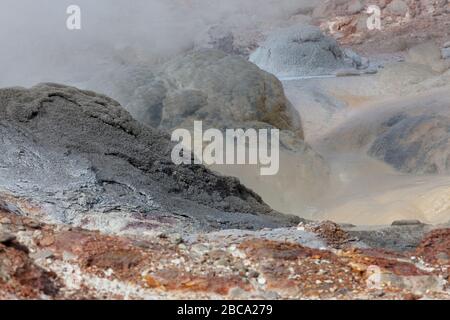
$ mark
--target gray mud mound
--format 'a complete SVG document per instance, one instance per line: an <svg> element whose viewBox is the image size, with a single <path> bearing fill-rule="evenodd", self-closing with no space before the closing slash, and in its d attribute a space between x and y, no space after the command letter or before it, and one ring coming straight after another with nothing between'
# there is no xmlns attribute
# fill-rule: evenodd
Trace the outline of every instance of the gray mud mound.
<svg viewBox="0 0 450 320"><path fill-rule="evenodd" d="M226 54L217 50L209 50L205 49L182 55L164 64L159 72L153 73L143 68L135 69L131 67L119 75L117 80L105 91L117 94L119 99L135 118L145 124L158 128L170 130L181 127L190 128L195 120L202 120L204 127L225 128L232 128L247 123L257 123L269 125L284 130L291 130L300 138L304 137L299 116L285 96L282 84L272 75L261 70L255 65L240 57Z"/></svg>
<svg viewBox="0 0 450 320"><path fill-rule="evenodd" d="M324 35L318 27L307 25L299 25L274 32L250 57L250 60L262 69L274 74L280 78L287 77L313 76L328 75L333 74L339 70L350 68L352 64L347 62L345 53L341 49L336 41L332 38Z"/></svg>
<svg viewBox="0 0 450 320"><path fill-rule="evenodd" d="M30 89L12 88L0 89L0 192L31 201L47 213L50 218L57 221L117 232L129 230L166 228L172 230L184 230L217 229L229 227L242 228L256 228L289 224L289 218L275 213L254 193L240 184L237 179L219 176L200 166L176 166L170 161L171 143L166 135L138 123L113 99L91 92L54 84L41 84ZM9 207L5 201L0 201L3 207Z"/></svg>

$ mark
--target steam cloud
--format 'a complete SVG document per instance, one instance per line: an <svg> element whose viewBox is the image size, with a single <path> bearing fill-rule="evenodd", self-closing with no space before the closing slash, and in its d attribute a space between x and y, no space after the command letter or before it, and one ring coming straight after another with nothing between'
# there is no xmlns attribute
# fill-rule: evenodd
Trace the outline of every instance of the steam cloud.
<svg viewBox="0 0 450 320"><path fill-rule="evenodd" d="M123 0L2 0L0 11L0 36L1 42L0 55L0 87L20 85L28 86L45 81L75 84L83 83L98 70L112 63L118 63L125 53L147 58L151 60L170 56L192 47L196 38L210 26L219 24L234 27L254 25L289 16L291 14L310 8L319 1L301 0L135 0L131 1ZM82 12L82 31L69 31L66 27L66 8L72 4L80 5Z"/></svg>

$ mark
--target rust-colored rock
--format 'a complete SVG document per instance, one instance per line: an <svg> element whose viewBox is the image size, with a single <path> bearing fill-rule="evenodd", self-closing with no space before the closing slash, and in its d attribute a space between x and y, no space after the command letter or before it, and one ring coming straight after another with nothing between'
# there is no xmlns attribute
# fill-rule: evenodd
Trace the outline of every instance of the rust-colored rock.
<svg viewBox="0 0 450 320"><path fill-rule="evenodd" d="M423 257L426 262L433 264L439 264L450 265L450 228L445 229L438 229L426 234L419 246L417 247L416 252L417 255Z"/></svg>
<svg viewBox="0 0 450 320"><path fill-rule="evenodd" d="M136 251L117 249L118 250L108 251L93 255L88 258L87 257L86 266L94 266L100 268L111 268L114 270L127 270L138 265L142 258Z"/></svg>
<svg viewBox="0 0 450 320"><path fill-rule="evenodd" d="M21 230L20 237L0 245L0 298L40 299L44 298L65 299L72 298L81 299L106 298L110 299L197 298L252 298L269 299L274 297L288 299L381 299L414 299L419 297L449 299L448 295L442 290L442 279L448 278L448 274L438 268L433 273L418 268L408 253L396 253L378 248L364 249L352 248L352 242L338 240L346 238L339 227L330 223L315 228L317 234L332 240L327 248L318 249L291 242L270 240L260 237L216 237L206 242L204 238L192 242L174 243L170 238L158 237L141 241L79 229L63 228L46 224L40 225L38 241L33 241L36 225L27 223L20 216L0 211L0 218L9 218L8 231L14 235ZM431 263L439 263L445 260L448 248L448 229L440 229L427 234L421 244L413 254ZM34 253L43 251L50 253L43 255ZM333 229L337 234L337 238L332 236ZM343 246L337 251L334 246Z"/></svg>

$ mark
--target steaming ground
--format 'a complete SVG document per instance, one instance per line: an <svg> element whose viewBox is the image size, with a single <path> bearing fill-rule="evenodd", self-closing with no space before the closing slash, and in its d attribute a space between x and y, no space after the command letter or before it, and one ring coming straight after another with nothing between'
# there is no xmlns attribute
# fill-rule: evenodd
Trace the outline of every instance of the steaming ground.
<svg viewBox="0 0 450 320"><path fill-rule="evenodd" d="M448 222L450 211L450 176L447 171L431 174L412 172L400 172L384 161L379 160L368 154L368 149L379 134L375 128L399 113L413 114L421 120L436 112L444 119L447 115L450 96L446 80L447 74L430 77L421 81L411 81L415 84L408 86L398 86L398 77L406 78L404 74L391 77L390 81L385 82L389 70L375 76L313 79L284 82L286 93L289 99L302 115L306 139L325 159L330 166L331 184L310 202L310 210L302 213L303 217L314 219L328 219L339 222L363 225L374 225L389 224L396 220L413 219L432 224ZM298 214L295 197L291 197L289 201L273 201L270 196L264 199L279 211ZM445 159L445 147L428 150L429 154ZM423 121L432 129L415 135L426 137L433 134L433 124ZM295 191L295 179L284 177L283 184L292 186ZM430 83L441 83L442 88L427 92ZM397 91L403 91L404 98L394 97ZM402 138L401 142L408 143L408 137ZM412 165L411 171L420 170ZM441 132L440 136L447 137Z"/></svg>
<svg viewBox="0 0 450 320"><path fill-rule="evenodd" d="M413 219L431 224L448 223L450 213L450 179L447 154L450 94L448 88L449 72L433 73L425 65L397 62L397 57L393 55L391 60L379 74L353 77L300 77L283 82L286 95L301 115L306 142L323 157L330 168L328 181L316 181L313 174L302 171L298 164L298 157L287 155L281 156L281 166L284 170L274 177L258 177L246 168L215 168L223 173L239 177L243 183L259 193L267 203L277 210L310 219L327 219L339 222L360 225L379 225L390 224L394 221Z"/></svg>
<svg viewBox="0 0 450 320"><path fill-rule="evenodd" d="M450 182L444 156L435 149L424 151L432 157L414 162L418 152L404 152L399 155L409 161L400 164L389 144L375 143L385 131L393 142L405 139L407 146L414 145L414 137L399 137L395 131L382 126L396 116L390 111L411 108L415 113L405 120L403 126L414 125L415 118L422 124L422 128L433 125L437 128L428 135L427 143L440 136L446 137L445 126L436 122L440 119L427 118L426 106L438 104L445 109L449 102L448 85L450 78L449 72L440 75L425 66L410 62L389 66L377 76L343 77L315 77L298 80L292 77L283 82L287 97L301 114L306 142L323 157L330 169L326 173L315 161L317 155L300 156L287 152L281 153L281 173L274 177L260 177L258 168L221 166L212 168L222 173L238 177L247 186L255 191L276 210L312 219L326 219L357 224L388 224L397 219L417 219L429 223L447 222L450 212ZM300 12L310 12L315 4L324 1L304 1L301 7L297 1L279 0L274 11L270 1L210 1L206 4L200 0L184 1L136 1L132 7L123 1L77 1L84 8L83 29L80 33L70 33L65 28L65 9L71 1L41 1L38 6L34 1L3 1L7 11L0 11L0 36L3 41L0 53L0 86L31 85L44 81L59 82L88 89L97 75L109 70L117 70L131 62L144 64L150 67L179 53L195 47L204 40L200 37L213 26L221 25L241 36L234 41L245 47L252 47L252 41L269 29L282 26L284 19ZM443 88L435 94L426 94L427 90L437 87ZM392 99L400 93L407 98ZM447 149L444 140L440 149ZM111 97L121 100L112 92ZM420 100L422 105L417 105L416 100ZM244 56L249 52L238 52ZM429 174L435 167L437 172Z"/></svg>
<svg viewBox="0 0 450 320"><path fill-rule="evenodd" d="M153 65L200 45L205 45L208 30L215 26L221 26L226 32L230 30L242 35L237 41L244 47L259 33L254 30L268 29L286 20L293 14L299 11L311 12L318 0L279 0L275 3L271 0L187 0L135 0L132 5L126 0L79 0L75 2L81 9L82 29L78 31L70 31L66 29L67 7L75 3L69 0L54 1L50 0L35 1L31 0L2 0L0 14L0 30L1 48L0 53L1 87L18 85L30 87L40 82L55 82L81 86L92 78L95 74L131 61L137 61Z"/></svg>

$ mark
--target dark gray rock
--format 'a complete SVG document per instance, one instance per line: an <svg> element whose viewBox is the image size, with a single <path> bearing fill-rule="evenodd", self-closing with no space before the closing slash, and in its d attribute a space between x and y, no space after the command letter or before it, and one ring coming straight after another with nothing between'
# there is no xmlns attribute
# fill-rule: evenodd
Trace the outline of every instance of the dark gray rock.
<svg viewBox="0 0 450 320"><path fill-rule="evenodd" d="M55 84L41 84L30 89L10 88L0 90L0 191L34 202L55 221L114 231L166 228L172 230L191 230L233 228L257 228L290 224L291 218L275 213L253 192L241 185L237 179L216 175L202 166L176 166L170 161L171 142L165 134L140 124L115 101L103 95ZM15 207L7 204L3 198L4 207ZM18 213L26 214L19 207Z"/></svg>
<svg viewBox="0 0 450 320"><path fill-rule="evenodd" d="M417 220L397 220L392 223L392 226L407 226L418 225L422 225L423 223L421 221Z"/></svg>
<svg viewBox="0 0 450 320"><path fill-rule="evenodd" d="M450 171L450 117L440 114L434 114L431 112L428 114L415 115L406 113L399 113L394 115L381 125L380 134L374 141L369 150L369 154L388 163L397 169L406 172L428 174L445 173Z"/></svg>
<svg viewBox="0 0 450 320"><path fill-rule="evenodd" d="M350 236L356 238L366 245L372 248L381 248L387 250L391 250L399 252L403 252L413 250L419 245L425 234L431 230L431 228L424 225L408 225L404 226L396 226L380 228L375 230L373 229L368 229L354 230L350 229L346 230Z"/></svg>

